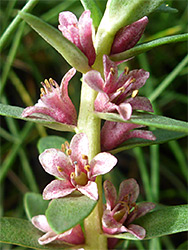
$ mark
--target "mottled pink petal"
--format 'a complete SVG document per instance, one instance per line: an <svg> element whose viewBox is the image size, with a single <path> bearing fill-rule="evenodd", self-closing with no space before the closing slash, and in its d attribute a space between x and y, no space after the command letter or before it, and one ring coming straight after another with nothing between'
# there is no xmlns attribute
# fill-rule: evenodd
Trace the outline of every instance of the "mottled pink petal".
<svg viewBox="0 0 188 250"><path fill-rule="evenodd" d="M131 105L128 103L121 103L118 107L117 105L117 110L121 117L126 120L130 119L132 114L132 105Z"/></svg>
<svg viewBox="0 0 188 250"><path fill-rule="evenodd" d="M148 18L145 16L139 20L127 26L126 26L118 31L114 39L111 50L111 54L114 54L122 52L131 48L135 46L136 44L140 39L143 33L148 22Z"/></svg>
<svg viewBox="0 0 188 250"><path fill-rule="evenodd" d="M116 190L114 186L109 180L105 180L104 185L103 183L104 190L106 201L106 209L108 210L112 210L116 204L117 202L117 194Z"/></svg>
<svg viewBox="0 0 188 250"><path fill-rule="evenodd" d="M88 184L84 186L77 186L77 190L78 190L83 194L90 198L90 199L97 200L98 200L98 190L97 185L96 183L92 181L88 181Z"/></svg>
<svg viewBox="0 0 188 250"><path fill-rule="evenodd" d="M150 140L156 140L156 138L151 131L141 130L134 130L128 133L127 134L127 138L126 138L127 140L131 138L140 138Z"/></svg>
<svg viewBox="0 0 188 250"><path fill-rule="evenodd" d="M48 223L45 215L39 215L32 217L32 220L31 221L34 226L40 230L40 231L45 232L51 231L51 229Z"/></svg>
<svg viewBox="0 0 188 250"><path fill-rule="evenodd" d="M71 156L70 156L73 163L76 161L77 162L80 169L81 170L82 170L85 162L82 157L84 155L88 156L89 148L89 144L88 139L86 135L87 134L81 133L79 134L74 135L71 141L70 146L71 152L72 150Z"/></svg>
<svg viewBox="0 0 188 250"><path fill-rule="evenodd" d="M107 93L111 93L116 90L117 85L116 84L116 80L118 76L118 71L116 63L110 60L108 56L104 55L103 57L104 71L105 83L104 87L104 91Z"/></svg>
<svg viewBox="0 0 188 250"><path fill-rule="evenodd" d="M99 175L103 175L109 172L117 163L117 158L115 157L109 153L103 152L105 153L100 153L95 156L90 163L91 169L91 176L94 177Z"/></svg>
<svg viewBox="0 0 188 250"><path fill-rule="evenodd" d="M84 54L87 56L89 62L89 66L93 65L94 62L96 57L95 50L93 45L92 36L92 20L90 17L90 12L89 10L85 10L80 17L78 24L79 29L80 41L81 45L83 49Z"/></svg>
<svg viewBox="0 0 188 250"><path fill-rule="evenodd" d="M135 219L137 219L142 216L143 216L150 211L155 208L156 205L154 203L150 202L144 202L140 203L137 207L137 209L136 214L137 214Z"/></svg>
<svg viewBox="0 0 188 250"><path fill-rule="evenodd" d="M122 182L121 182L119 189L119 200L121 200L122 201L127 195L129 198L130 203L134 203L137 199L139 194L139 186L135 179L132 178L125 180Z"/></svg>
<svg viewBox="0 0 188 250"><path fill-rule="evenodd" d="M132 234L137 237L137 238L141 240L145 237L146 233L146 230L142 227L138 225L130 224L127 228L127 232L128 232Z"/></svg>
<svg viewBox="0 0 188 250"><path fill-rule="evenodd" d="M90 70L92 71L88 71L83 77L83 81L89 85L87 86L89 86L93 89L99 92L103 91L104 84L104 80L102 79L101 75L98 71L94 70Z"/></svg>
<svg viewBox="0 0 188 250"><path fill-rule="evenodd" d="M57 240L58 240L71 244L79 245L77 244L83 244L85 240L84 237L82 230L80 225L78 225L73 228L67 231L62 234L58 235Z"/></svg>
<svg viewBox="0 0 188 250"><path fill-rule="evenodd" d="M133 110L143 110L149 112L153 112L153 109L151 104L148 98L144 97L134 97L136 98L131 98L126 100L126 102L127 102L131 105Z"/></svg>
<svg viewBox="0 0 188 250"><path fill-rule="evenodd" d="M60 150L58 149L50 148L52 149L47 149L42 153L39 156L39 160L41 164L46 172L57 177L62 178L69 179L70 174L74 171L74 169L67 155ZM60 167L62 171L58 171L58 167Z"/></svg>
<svg viewBox="0 0 188 250"><path fill-rule="evenodd" d="M101 143L102 151L108 151L114 148L115 148L126 140L130 138L130 135L128 135L134 131L130 132L129 131L135 128L141 127L143 126L139 125L127 123L114 122L106 121L103 126L101 132ZM109 139L110 137L110 141Z"/></svg>
<svg viewBox="0 0 188 250"><path fill-rule="evenodd" d="M60 22L59 28L61 31L61 26L63 27L65 26L66 28L70 26L71 25L76 26L77 24L77 19L75 15L72 12L66 11L62 12L59 15L59 24Z"/></svg>
<svg viewBox="0 0 188 250"><path fill-rule="evenodd" d="M65 180L53 180L52 182L47 185L43 191L43 199L46 200L55 199L66 196L76 190L76 188L69 182L71 181Z"/></svg>

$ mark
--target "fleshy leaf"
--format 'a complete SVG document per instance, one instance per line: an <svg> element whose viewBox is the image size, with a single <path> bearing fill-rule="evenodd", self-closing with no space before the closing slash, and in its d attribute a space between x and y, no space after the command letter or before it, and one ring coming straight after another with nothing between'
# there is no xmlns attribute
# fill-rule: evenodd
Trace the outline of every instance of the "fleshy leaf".
<svg viewBox="0 0 188 250"><path fill-rule="evenodd" d="M49 201L44 200L41 194L40 194L29 192L30 193L26 193L24 197L24 205L26 213L29 219L31 220L31 218L37 215L45 214L45 212L48 206L49 202Z"/></svg>
<svg viewBox="0 0 188 250"><path fill-rule="evenodd" d="M139 225L146 229L146 237L143 239L145 240L154 238L176 233L183 232L188 230L188 217L187 215L188 205L182 205L178 206L167 206L149 213L142 217L134 221L134 223ZM139 240L137 238L132 235L128 233L123 233L125 234L109 235L109 237L110 237L122 239L137 240Z"/></svg>
<svg viewBox="0 0 188 250"><path fill-rule="evenodd" d="M177 13L178 11L178 9L170 7L169 5L164 3L165 4L162 4L154 11L158 12L173 13Z"/></svg>
<svg viewBox="0 0 188 250"><path fill-rule="evenodd" d="M90 10L91 13L91 17L93 21L93 25L95 29L96 28L99 26L100 21L102 17L102 13L100 9L95 1L96 0L81 0L81 2L85 10Z"/></svg>
<svg viewBox="0 0 188 250"><path fill-rule="evenodd" d="M147 114L141 113L137 115L132 115L130 120L125 120L115 113L103 113L95 112L96 115L102 119L111 121L120 122L124 122L142 125L169 130L174 131L188 133L188 123L186 122L177 120L163 116L155 115L151 114Z"/></svg>
<svg viewBox="0 0 188 250"><path fill-rule="evenodd" d="M88 60L86 56L72 43L67 39L56 29L42 20L30 14L29 14L21 12L18 14L45 40L53 47L66 59L69 64L77 70L83 73L86 73L90 68L88 65Z"/></svg>
<svg viewBox="0 0 188 250"><path fill-rule="evenodd" d="M45 245L43 246L38 243L38 238L42 236L44 234L41 232L33 226L31 222L28 221L23 219L13 218L7 218L5 217L0 219L1 228L0 231L1 231L0 236L0 242L16 245L19 245L26 248L39 249L45 249L49 250L56 249L70 249L70 246L67 246L63 244L53 244Z"/></svg>
<svg viewBox="0 0 188 250"><path fill-rule="evenodd" d="M59 136L45 136L47 137L40 138L37 145L38 150L40 154L46 149L52 148L61 149L61 145L65 143L65 141L66 141L68 140L64 138Z"/></svg>
<svg viewBox="0 0 188 250"><path fill-rule="evenodd" d="M52 229L57 233L62 233L80 223L90 214L97 203L97 201L92 200L85 196L77 196L71 195L71 196L59 199L54 199L50 204L46 212L46 216L49 224Z"/></svg>
<svg viewBox="0 0 188 250"><path fill-rule="evenodd" d="M114 61L120 61L125 60L132 57L150 50L161 45L177 42L181 42L186 41L188 40L188 33L183 34L170 36L169 36L157 39L146 43L140 44L126 51L110 56L110 59Z"/></svg>
<svg viewBox="0 0 188 250"><path fill-rule="evenodd" d="M21 115L24 109L20 107L8 105L2 104L0 104L0 115L5 116L12 117L17 119L21 119L27 121L31 121L47 127L55 130L62 131L73 131L75 130L75 126L71 125L69 125L54 121L49 117L48 116L44 116L38 115L40 116L35 115L35 117L40 117L40 119L28 118L23 118L22 115Z"/></svg>
<svg viewBox="0 0 188 250"><path fill-rule="evenodd" d="M140 146L138 147L148 146L152 145L165 143L172 140L176 140L183 137L187 136L187 134L185 133L173 131L170 131L161 129L157 129L153 131L152 132L156 138L156 140L150 141L152 140L147 140L139 138L133 138L128 140L115 149L110 151L110 153L115 154L122 151L130 149L136 147Z"/></svg>

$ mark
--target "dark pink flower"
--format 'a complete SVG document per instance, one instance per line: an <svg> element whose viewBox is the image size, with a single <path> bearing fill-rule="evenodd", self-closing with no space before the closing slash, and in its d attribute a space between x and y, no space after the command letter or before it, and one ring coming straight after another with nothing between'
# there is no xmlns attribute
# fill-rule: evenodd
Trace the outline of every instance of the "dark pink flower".
<svg viewBox="0 0 188 250"><path fill-rule="evenodd" d="M85 239L84 240L84 235L83 233L80 225L78 225L71 229L61 234L56 234L50 227L48 223L45 215L37 215L39 216L34 216L32 219L32 224L41 231L45 233L43 236L38 239L38 241L40 245L44 245L50 243L54 241L57 241L57 243L65 243L79 245L84 243Z"/></svg>
<svg viewBox="0 0 188 250"><path fill-rule="evenodd" d="M135 46L136 44L140 39L143 33L148 22L148 18L146 16L133 23L120 29L115 36L114 41L111 48L111 54L116 54L127 50Z"/></svg>
<svg viewBox="0 0 188 250"><path fill-rule="evenodd" d="M42 81L43 88L41 88L41 94L40 98L36 104L34 106L28 107L23 111L22 116L23 117L30 117L34 118L36 113L37 114L41 114L37 116L39 118L55 120L55 121L71 125L76 125L77 117L76 111L74 106L68 95L68 84L70 80L76 72L75 68L71 68L66 74L62 80L60 87L53 79L45 80L44 83Z"/></svg>
<svg viewBox="0 0 188 250"><path fill-rule="evenodd" d="M154 208L155 204L148 202L143 202L136 205L136 201L138 197L139 193L139 187L136 181L132 178L123 181L120 185L119 190L119 197L117 197L117 193L115 188L111 182L107 180L104 183L104 189L106 201L105 209L103 215L102 220L102 224L103 230L106 234L111 235L119 233L128 232L135 236L139 239L144 239L146 232L144 228L138 225L132 224L134 220L144 215Z"/></svg>
<svg viewBox="0 0 188 250"><path fill-rule="evenodd" d="M156 138L151 131L143 130L137 130L139 129L133 130L133 129L137 128L141 128L145 126L143 125L138 125L129 123L125 123L115 122L105 121L101 131L101 147L102 151L108 151L115 148L125 141L131 138L141 138L149 140L155 140Z"/></svg>
<svg viewBox="0 0 188 250"><path fill-rule="evenodd" d="M67 143L63 147L63 151L54 148L45 150L39 157L40 162L46 172L57 177L58 179L54 180L49 184L46 187L43 192L43 198L46 200L58 198L66 196L76 190L87 196L92 199L97 200L98 198L98 192L97 185L95 182L96 176L105 174L111 170L116 164L117 160L114 156L109 153L104 152L98 154L92 159L90 163L88 161L88 157L89 145L87 137L85 134L81 133L82 134L76 134L72 139L70 145Z"/></svg>
<svg viewBox="0 0 188 250"><path fill-rule="evenodd" d="M145 83L149 76L149 72L144 71L143 69L137 70L128 71L128 68L125 68L124 72L118 77L118 70L115 62L111 61L106 55L103 56L104 70L104 81L103 79L98 71L92 70L88 72L84 75L84 80L90 87L99 92L95 101L95 110L99 112L118 112L122 118L126 120L130 119L133 110L142 110L150 112L153 112L152 106L149 100L145 97L137 97L138 89L142 87Z"/></svg>
<svg viewBox="0 0 188 250"><path fill-rule="evenodd" d="M96 57L95 49L94 48L92 38L92 20L90 17L90 12L91 11L87 10L82 13L78 21L77 17L72 13L68 11L61 12L59 15L59 21L60 25L58 27L59 29L65 37L77 46L86 56L88 58L89 66L93 65L94 62Z"/></svg>

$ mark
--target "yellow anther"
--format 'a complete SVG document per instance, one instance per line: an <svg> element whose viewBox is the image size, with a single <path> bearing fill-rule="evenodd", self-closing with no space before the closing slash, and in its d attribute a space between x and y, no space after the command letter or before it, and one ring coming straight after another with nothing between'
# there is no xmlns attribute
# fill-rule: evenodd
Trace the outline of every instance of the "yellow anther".
<svg viewBox="0 0 188 250"><path fill-rule="evenodd" d="M136 97L138 95L139 91L138 90L134 90L131 95L132 98Z"/></svg>
<svg viewBox="0 0 188 250"><path fill-rule="evenodd" d="M69 141L65 141L64 145L65 145L66 148L69 148L70 146L68 142Z"/></svg>
<svg viewBox="0 0 188 250"><path fill-rule="evenodd" d="M91 168L90 165L85 165L84 168L87 172L89 172Z"/></svg>
<svg viewBox="0 0 188 250"><path fill-rule="evenodd" d="M115 75L113 74L115 74L115 71L113 67L111 67L110 70L111 74Z"/></svg>
<svg viewBox="0 0 188 250"><path fill-rule="evenodd" d="M124 74L127 75L128 75L129 71L129 69L130 68L126 67L124 69Z"/></svg>
<svg viewBox="0 0 188 250"><path fill-rule="evenodd" d="M67 149L66 153L68 153L66 154L70 156L72 152L72 150L71 149Z"/></svg>
<svg viewBox="0 0 188 250"><path fill-rule="evenodd" d="M124 93L125 92L125 88L123 86L121 87L120 88L115 91L118 92Z"/></svg>
<svg viewBox="0 0 188 250"><path fill-rule="evenodd" d="M75 177L75 173L73 172L71 172L70 177L72 179L76 178Z"/></svg>
<svg viewBox="0 0 188 250"><path fill-rule="evenodd" d="M61 151L64 152L65 152L65 145L63 143L61 146Z"/></svg>
<svg viewBox="0 0 188 250"><path fill-rule="evenodd" d="M134 79L133 77L130 81L130 83L132 83L136 81L135 77Z"/></svg>
<svg viewBox="0 0 188 250"><path fill-rule="evenodd" d="M49 81L51 85L55 87L56 86L53 79L51 78L49 78Z"/></svg>
<svg viewBox="0 0 188 250"><path fill-rule="evenodd" d="M48 89L51 89L51 87L49 82L46 78L44 81L44 83Z"/></svg>
<svg viewBox="0 0 188 250"><path fill-rule="evenodd" d="M57 166L57 170L60 172L64 171L63 170L60 166Z"/></svg>
<svg viewBox="0 0 188 250"><path fill-rule="evenodd" d="M82 155L82 159L87 160L88 160L88 156L86 155Z"/></svg>

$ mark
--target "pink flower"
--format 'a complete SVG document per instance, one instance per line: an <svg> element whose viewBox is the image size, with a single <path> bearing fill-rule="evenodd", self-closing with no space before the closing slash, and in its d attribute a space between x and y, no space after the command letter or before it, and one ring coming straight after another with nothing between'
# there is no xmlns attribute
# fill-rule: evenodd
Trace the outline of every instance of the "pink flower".
<svg viewBox="0 0 188 250"><path fill-rule="evenodd" d="M95 49L94 48L92 38L92 20L90 17L90 12L91 11L87 10L82 13L78 21L74 14L68 11L61 12L59 15L59 21L60 25L58 27L59 29L65 37L77 46L86 56L88 58L89 66L93 65L94 62L96 57Z"/></svg>
<svg viewBox="0 0 188 250"><path fill-rule="evenodd" d="M119 196L117 199L117 193L115 188L111 182L107 180L104 183L104 189L106 201L105 209L103 215L102 219L102 223L103 231L107 234L111 235L119 233L128 232L135 236L139 239L144 239L146 232L144 228L138 225L132 224L134 220L144 215L154 208L155 204L148 202L143 202L136 205L135 201L136 201L139 194L139 187L136 181L132 178L123 181L120 185L119 190Z"/></svg>
<svg viewBox="0 0 188 250"><path fill-rule="evenodd" d="M49 184L46 187L43 192L43 198L46 200L53 199L66 196L76 190L80 191L83 194L94 200L98 200L98 192L97 185L95 182L96 176L104 174L108 172L116 165L117 161L115 157L110 154L105 152L97 154L91 161L89 164L88 157L89 145L87 137L85 134L81 133L82 134L76 134L72 139L70 145L67 143L63 146L63 150L53 149L48 149L43 152L39 157L40 162L46 172L57 177L58 179L54 180Z"/></svg>
<svg viewBox="0 0 188 250"><path fill-rule="evenodd" d="M55 121L63 123L72 125L76 125L77 117L76 111L75 108L68 95L67 87L70 80L76 72L75 68L71 68L66 74L62 80L60 87L59 86L53 79L45 80L44 83L42 81L43 88L41 88L41 94L40 98L36 104L34 106L28 107L23 111L22 116L23 117L30 117L35 118L34 114L38 113L40 114L39 118L47 119L52 118L51 121L55 120Z"/></svg>
<svg viewBox="0 0 188 250"><path fill-rule="evenodd" d="M90 87L99 92L95 101L95 110L99 112L118 112L122 118L126 120L130 119L133 110L142 110L150 112L153 112L152 106L149 100L145 97L137 97L138 89L142 87L145 83L148 77L149 77L149 73L143 70L144 69L128 71L128 68L125 68L124 72L118 77L118 70L115 62L111 61L106 55L103 56L104 70L104 76L105 80L104 81L99 72L95 70L91 70L84 75L84 80Z"/></svg>
<svg viewBox="0 0 188 250"><path fill-rule="evenodd" d="M141 138L149 140L155 140L156 138L151 131L143 130L134 130L132 129L144 127L144 125L138 125L129 123L125 123L115 122L105 121L101 131L101 147L102 151L108 151L114 148L115 148L121 144L125 141L131 138Z"/></svg>
<svg viewBox="0 0 188 250"><path fill-rule="evenodd" d="M136 44L140 39L143 33L148 22L148 18L146 16L133 23L120 29L116 34L111 49L111 54L116 54L127 50L135 46Z"/></svg>
<svg viewBox="0 0 188 250"><path fill-rule="evenodd" d="M32 224L41 231L45 233L43 236L38 239L38 241L40 245L44 245L50 243L54 241L57 241L57 243L65 243L78 245L84 243L84 236L80 225L77 225L73 228L61 234L56 234L50 227L48 223L45 215L37 215L39 216L34 216L32 219Z"/></svg>

